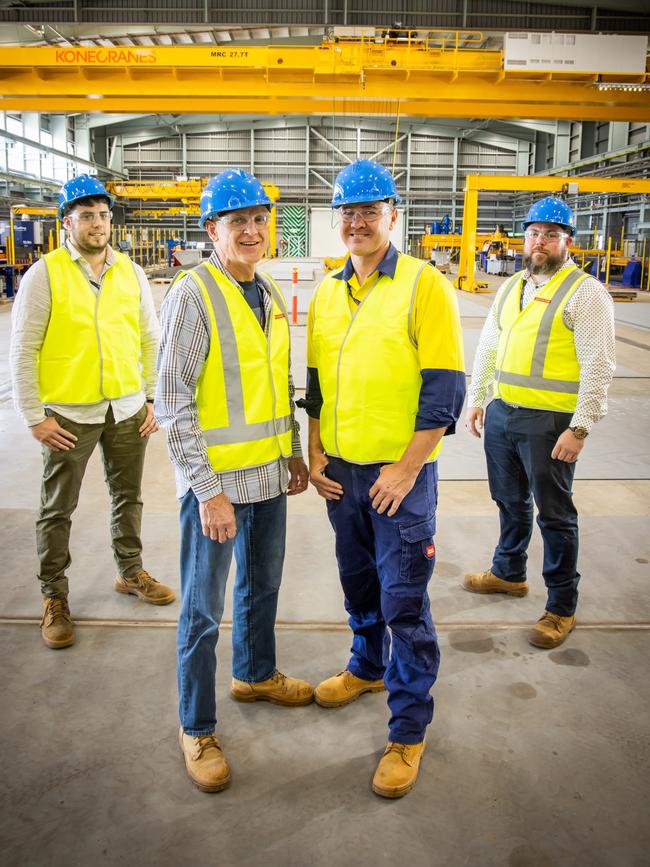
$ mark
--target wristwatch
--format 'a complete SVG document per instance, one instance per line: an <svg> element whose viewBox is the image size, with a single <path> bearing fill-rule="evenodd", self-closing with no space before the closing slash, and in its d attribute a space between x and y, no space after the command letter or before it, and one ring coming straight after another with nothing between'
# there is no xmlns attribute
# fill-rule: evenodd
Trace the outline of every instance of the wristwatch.
<svg viewBox="0 0 650 867"><path fill-rule="evenodd" d="M578 426L573 426L569 428L572 432L576 439L580 440L584 440L588 436L588 432L585 428Z"/></svg>

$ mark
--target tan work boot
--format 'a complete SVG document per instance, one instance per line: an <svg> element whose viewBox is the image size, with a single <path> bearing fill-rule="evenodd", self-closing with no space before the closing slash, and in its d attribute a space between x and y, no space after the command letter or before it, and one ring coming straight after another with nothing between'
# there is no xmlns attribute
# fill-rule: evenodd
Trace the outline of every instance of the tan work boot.
<svg viewBox="0 0 650 867"><path fill-rule="evenodd" d="M386 749L377 767L372 783L372 788L375 793L386 798L400 798L409 792L415 785L418 774L420 762L425 746L425 741L411 745L388 742Z"/></svg>
<svg viewBox="0 0 650 867"><path fill-rule="evenodd" d="M194 784L204 792L218 792L228 787L231 780L230 769L217 737L213 734L195 737L184 733L182 727L179 730L179 744L183 754L188 775Z"/></svg>
<svg viewBox="0 0 650 867"><path fill-rule="evenodd" d="M482 573L467 573L464 578L463 585L464 589L474 593L484 594L503 593L517 597L522 597L527 595L529 588L526 581L520 582L515 582L507 581L496 576L489 569Z"/></svg>
<svg viewBox="0 0 650 867"><path fill-rule="evenodd" d="M567 616L561 616L551 612L545 611L543 615L528 633L528 639L531 644L537 647L545 649L551 649L557 647L563 643L576 626L576 619L575 615Z"/></svg>
<svg viewBox="0 0 650 867"><path fill-rule="evenodd" d="M41 634L46 645L53 649L59 649L70 646L75 642L74 628L68 604L67 597L53 597L43 596L43 613L41 623Z"/></svg>
<svg viewBox="0 0 650 867"><path fill-rule="evenodd" d="M314 699L314 690L308 682L295 678L289 677L276 670L272 676L266 680L255 683L250 683L233 678L230 693L235 700L242 702L267 701L279 705L291 707L309 705Z"/></svg>
<svg viewBox="0 0 650 867"><path fill-rule="evenodd" d="M127 577L118 575L115 581L114 588L117 592L138 596L143 601L156 605L165 605L174 601L175 595L172 589L154 579L146 570L142 569L134 576Z"/></svg>
<svg viewBox="0 0 650 867"><path fill-rule="evenodd" d="M379 692L385 690L384 680L367 680L359 678L346 669L338 674L319 683L315 690L315 697L316 703L325 708L332 708L346 705L357 699L361 695L368 692Z"/></svg>

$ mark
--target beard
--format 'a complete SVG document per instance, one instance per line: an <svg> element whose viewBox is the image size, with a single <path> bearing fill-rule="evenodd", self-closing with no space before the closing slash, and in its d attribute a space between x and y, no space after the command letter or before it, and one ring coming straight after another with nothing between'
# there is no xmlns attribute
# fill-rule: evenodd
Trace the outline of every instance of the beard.
<svg viewBox="0 0 650 867"><path fill-rule="evenodd" d="M101 238L82 237L76 236L71 233L71 239L76 248L83 254L96 254L102 252L108 246L109 240L108 234L104 234Z"/></svg>
<svg viewBox="0 0 650 867"><path fill-rule="evenodd" d="M541 257L538 251L530 254L524 254L523 259L523 266L533 275L550 275L556 272L566 259L566 255L562 254L558 254L554 255L548 252L544 251Z"/></svg>

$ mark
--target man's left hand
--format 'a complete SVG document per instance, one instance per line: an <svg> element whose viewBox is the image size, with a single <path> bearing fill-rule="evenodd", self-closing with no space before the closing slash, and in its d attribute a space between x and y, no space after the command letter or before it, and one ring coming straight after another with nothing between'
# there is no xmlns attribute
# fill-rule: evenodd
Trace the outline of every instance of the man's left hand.
<svg viewBox="0 0 650 867"><path fill-rule="evenodd" d="M372 499L372 506L380 515L387 511L389 518L396 513L402 501L414 486L418 473L407 469L398 461L393 464L388 464L381 467L379 476L369 491L369 495Z"/></svg>
<svg viewBox="0 0 650 867"><path fill-rule="evenodd" d="M142 424L139 428L140 437L147 437L159 430L159 425L154 415L153 404L148 402L145 404L146 408L146 415Z"/></svg>
<svg viewBox="0 0 650 867"><path fill-rule="evenodd" d="M567 428L559 437L552 451L551 458L571 463L577 461L579 455L584 445L584 440L580 440L576 438L571 430Z"/></svg>
<svg viewBox="0 0 650 867"><path fill-rule="evenodd" d="M303 492L308 488L309 472L307 466L302 458L290 458L288 462L289 476L288 490L286 494L291 495L299 494Z"/></svg>

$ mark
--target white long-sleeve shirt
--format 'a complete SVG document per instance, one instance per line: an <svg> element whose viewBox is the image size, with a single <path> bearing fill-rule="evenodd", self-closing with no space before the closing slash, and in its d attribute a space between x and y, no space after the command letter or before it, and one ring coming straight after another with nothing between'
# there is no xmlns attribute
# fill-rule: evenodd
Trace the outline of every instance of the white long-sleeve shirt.
<svg viewBox="0 0 650 867"><path fill-rule="evenodd" d="M570 424L590 430L593 424L605 416L607 411L607 391L612 379L616 364L615 357L615 325L612 299L604 286L594 278L587 278L568 301L563 311L563 323L573 331L576 353L580 369L580 382L576 408ZM468 390L468 407L481 407L486 399L488 390L494 379L499 333L496 317L497 294L482 330L474 362L470 386ZM552 278L553 274L541 283L534 283L529 272L524 272L523 307L530 303L542 285ZM569 259L556 273L565 269L574 263Z"/></svg>
<svg viewBox="0 0 650 867"><path fill-rule="evenodd" d="M10 357L13 385L14 405L29 428L45 420L45 407L40 401L37 357L44 341L51 314L52 300L48 271L45 261L41 259L29 268L21 282L12 310L12 331ZM110 405L116 422L129 418L141 408L146 399L153 400L156 384L156 356L159 337L159 327L148 279L140 267L134 264L141 292L140 313L141 357L143 387L141 391L127 396L86 405L48 404L48 408L79 424L96 424L103 422ZM115 262L114 250L108 245L106 260L98 282L93 275L89 264L71 242L67 240L66 245L73 261L77 263L94 293L98 294L105 274Z"/></svg>

